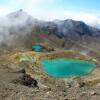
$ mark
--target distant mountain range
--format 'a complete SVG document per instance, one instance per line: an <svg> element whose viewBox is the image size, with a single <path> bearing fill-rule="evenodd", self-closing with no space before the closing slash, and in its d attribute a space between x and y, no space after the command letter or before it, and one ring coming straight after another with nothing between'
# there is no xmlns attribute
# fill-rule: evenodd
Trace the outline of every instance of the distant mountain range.
<svg viewBox="0 0 100 100"><path fill-rule="evenodd" d="M36 19L29 15L25 12L22 10L18 10L20 11L14 12L9 14L3 18L0 19L0 42L2 45L3 46L8 46L8 47L12 45L16 47L22 44L27 47L27 45L31 46L32 44L37 42L41 42L45 43L46 42L51 46L62 49L68 49L83 50L94 51L98 52L100 49L100 29L95 28L88 25L81 21L76 21L71 19L61 20L56 20L47 22L45 21L41 21ZM45 38L41 38L41 35L45 36L43 37ZM44 33L48 33L44 35Z"/></svg>

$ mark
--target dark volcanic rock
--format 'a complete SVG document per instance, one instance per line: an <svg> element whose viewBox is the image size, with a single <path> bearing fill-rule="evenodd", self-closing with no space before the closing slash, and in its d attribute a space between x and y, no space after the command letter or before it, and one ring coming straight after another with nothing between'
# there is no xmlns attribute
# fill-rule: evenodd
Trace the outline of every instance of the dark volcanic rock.
<svg viewBox="0 0 100 100"><path fill-rule="evenodd" d="M28 74L24 74L22 78L22 84L26 86L31 86L38 87L38 82L29 75Z"/></svg>
<svg viewBox="0 0 100 100"><path fill-rule="evenodd" d="M38 87L38 83L37 80L36 80L29 75L27 74L23 74L22 77L21 77L17 79L12 81L12 83L25 85L25 86L32 87Z"/></svg>

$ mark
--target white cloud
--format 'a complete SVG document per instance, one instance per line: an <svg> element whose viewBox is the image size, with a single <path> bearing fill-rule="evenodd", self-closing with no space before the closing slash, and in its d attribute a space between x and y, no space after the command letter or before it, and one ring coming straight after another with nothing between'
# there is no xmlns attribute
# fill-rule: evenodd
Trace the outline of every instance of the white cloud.
<svg viewBox="0 0 100 100"><path fill-rule="evenodd" d="M6 14L10 12L9 11L7 8L1 7L0 8L0 14L1 16Z"/></svg>
<svg viewBox="0 0 100 100"><path fill-rule="evenodd" d="M52 8L52 5L56 3L58 1L56 0L9 0L9 3L4 6L0 7L0 15L3 15L18 9L23 9L30 14L39 19L44 20L49 20L60 19L64 19L71 18L77 20L82 20L86 22L88 24L96 26L100 26L100 14L99 14L100 12L92 11L94 12L92 12L85 10L82 9L81 11L65 10L60 10L55 8L55 10L50 10L48 7L48 6Z"/></svg>
<svg viewBox="0 0 100 100"><path fill-rule="evenodd" d="M94 26L98 27L96 26L100 26L100 14L98 13L87 12L86 10L86 12L76 11L78 12L66 10L54 11L50 11L44 10L46 11L37 11L33 13L30 11L28 12L37 18L41 20L51 20L60 19L61 20L68 19L81 20L90 25Z"/></svg>
<svg viewBox="0 0 100 100"><path fill-rule="evenodd" d="M16 6L22 6L23 8L27 8L28 10L28 6L30 8L34 8L41 7L37 9L40 9L46 6L47 5L53 4L56 0L10 0L9 3L9 4L13 6L13 5Z"/></svg>

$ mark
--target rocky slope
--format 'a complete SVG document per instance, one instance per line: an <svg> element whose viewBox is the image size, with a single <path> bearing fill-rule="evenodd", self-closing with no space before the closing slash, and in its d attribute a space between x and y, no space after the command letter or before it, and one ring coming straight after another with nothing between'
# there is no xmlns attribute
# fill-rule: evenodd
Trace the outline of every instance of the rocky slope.
<svg viewBox="0 0 100 100"><path fill-rule="evenodd" d="M70 78L56 79L48 76L39 70L39 68L35 66L33 62L34 62L35 59L33 58L38 55L36 52L32 52L18 52L14 53L12 52L1 56L0 59L0 99L3 100L21 100L19 99L26 100L66 100L87 100L85 99L92 100L99 100L100 96L100 83L99 85L100 79L100 72L99 74L100 68L94 73L92 73L96 75L95 76L94 78L93 75L82 77L84 78L74 78L76 79ZM96 79L96 83L95 84L95 79ZM98 75L97 73L98 70ZM89 84L86 83L88 82ZM95 78L99 78L97 79ZM92 86L91 84L92 82Z"/></svg>

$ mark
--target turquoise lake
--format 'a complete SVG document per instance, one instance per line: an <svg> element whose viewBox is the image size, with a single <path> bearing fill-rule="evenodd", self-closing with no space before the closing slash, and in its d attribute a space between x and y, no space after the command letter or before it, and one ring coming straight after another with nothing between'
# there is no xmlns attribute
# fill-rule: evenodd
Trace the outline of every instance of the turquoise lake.
<svg viewBox="0 0 100 100"><path fill-rule="evenodd" d="M80 60L70 59L63 58L59 58L59 59L48 60L48 59L41 60L40 63L42 64L42 68L44 72L44 73L48 74L50 76L57 78L73 77L76 76L83 76L89 74L92 70L96 68L96 64L92 62Z"/></svg>
<svg viewBox="0 0 100 100"><path fill-rule="evenodd" d="M38 44L34 44L36 45L32 45L32 50L37 52L41 52L43 48L44 47Z"/></svg>

